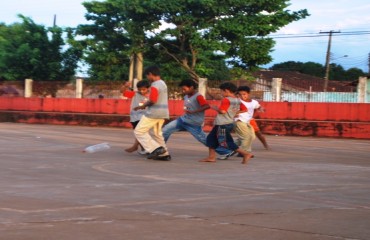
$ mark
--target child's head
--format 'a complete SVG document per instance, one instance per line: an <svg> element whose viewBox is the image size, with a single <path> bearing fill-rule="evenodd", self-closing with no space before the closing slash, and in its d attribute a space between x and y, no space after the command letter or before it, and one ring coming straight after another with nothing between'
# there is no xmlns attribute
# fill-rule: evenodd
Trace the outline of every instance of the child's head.
<svg viewBox="0 0 370 240"><path fill-rule="evenodd" d="M144 74L147 78L149 81L154 81L158 79L160 79L160 71L159 67L155 66L150 66L148 67L144 70Z"/></svg>
<svg viewBox="0 0 370 240"><path fill-rule="evenodd" d="M136 86L138 91L141 95L145 95L148 94L150 87L150 82L146 80L142 80L138 82L137 82Z"/></svg>
<svg viewBox="0 0 370 240"><path fill-rule="evenodd" d="M232 84L234 83L228 82L224 82L226 83L222 83L219 87L221 89L221 93L223 97L232 96L236 93L237 89L236 85Z"/></svg>
<svg viewBox="0 0 370 240"><path fill-rule="evenodd" d="M250 97L250 88L247 86L240 86L237 90L238 94L240 99L244 101L248 101Z"/></svg>
<svg viewBox="0 0 370 240"><path fill-rule="evenodd" d="M179 85L179 87L181 87L183 93L187 95L190 94L194 93L195 89L197 89L197 85L198 86L196 82L190 79L186 80L182 80Z"/></svg>

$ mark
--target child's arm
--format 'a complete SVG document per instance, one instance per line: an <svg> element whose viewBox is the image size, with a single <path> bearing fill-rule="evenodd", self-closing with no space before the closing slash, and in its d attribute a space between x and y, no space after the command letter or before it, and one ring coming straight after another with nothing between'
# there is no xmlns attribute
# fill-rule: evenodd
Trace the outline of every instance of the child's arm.
<svg viewBox="0 0 370 240"><path fill-rule="evenodd" d="M261 113L265 112L265 108L260 105L258 108L255 109L259 112L263 112Z"/></svg>
<svg viewBox="0 0 370 240"><path fill-rule="evenodd" d="M131 89L132 82L128 81L121 87L122 94L124 97L129 98L130 98L130 99L134 97L135 93L136 92Z"/></svg>
<svg viewBox="0 0 370 240"><path fill-rule="evenodd" d="M235 116L237 116L241 113L244 113L248 111L248 109L246 105L242 103L240 103L240 106L239 111L237 111Z"/></svg>
<svg viewBox="0 0 370 240"><path fill-rule="evenodd" d="M218 107L214 105L211 106L211 110L212 109L216 111L221 114L225 114L230 105L230 101L226 98L223 98L221 101L221 103L219 107Z"/></svg>
<svg viewBox="0 0 370 240"><path fill-rule="evenodd" d="M135 112L137 110L144 109L149 106L151 106L155 104L157 102L159 93L157 88L153 87L150 88L149 100L145 102L142 106L138 106L134 108Z"/></svg>
<svg viewBox="0 0 370 240"><path fill-rule="evenodd" d="M256 101L255 110L257 110L253 112L253 118L259 115L259 113L261 113L265 112L265 108L260 105L259 102Z"/></svg>

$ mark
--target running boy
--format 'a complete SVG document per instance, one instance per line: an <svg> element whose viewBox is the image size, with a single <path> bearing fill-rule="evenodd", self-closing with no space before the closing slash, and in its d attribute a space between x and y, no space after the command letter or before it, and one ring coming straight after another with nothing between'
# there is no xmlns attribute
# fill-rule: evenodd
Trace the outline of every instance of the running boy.
<svg viewBox="0 0 370 240"><path fill-rule="evenodd" d="M214 124L214 126L210 132L207 137L207 145L209 148L209 157L199 161L204 162L216 162L216 153L215 149L220 145L228 148L241 154L243 157L242 163L246 164L253 155L238 147L235 143L231 135L231 132L234 127L234 116L242 112L246 112L248 110L246 108L235 95L237 88L235 85L229 82L227 82L220 85L221 93L223 97L220 107L215 106L211 106L212 109L218 112Z"/></svg>
<svg viewBox="0 0 370 240"><path fill-rule="evenodd" d="M182 80L178 86L182 88L182 92L185 94L184 99L184 108L185 114L178 118L165 125L163 129L163 136L166 143L172 133L180 131L187 131L191 134L200 142L206 146L206 135L203 130L202 127L204 120L204 114L205 110L211 108L205 99L197 90L197 84L192 80Z"/></svg>
<svg viewBox="0 0 370 240"><path fill-rule="evenodd" d="M249 100L250 87L246 86L240 86L237 91L238 91L238 96L242 104L247 108L247 112L241 113L235 117L235 132L238 138L238 144L241 148L247 152L251 153L252 151L252 142L255 138L255 133L252 126L250 125L250 121L253 116L253 111L255 110L250 108L252 107L245 102Z"/></svg>
<svg viewBox="0 0 370 240"><path fill-rule="evenodd" d="M135 129L141 118L144 114L145 113L145 109L141 109L136 111L133 109L138 106L142 106L149 98L149 94L150 82L146 80L143 80L136 83L137 91L135 92L136 91L125 90L131 86L131 82L126 82L125 86L124 84L124 89L123 96L128 97L126 98L131 98L130 113L130 122L132 125L133 129ZM145 154L145 151L136 138L135 137L135 141L133 145L129 148L125 149L126 152L132 152L137 151L139 146L141 147L141 151L138 151L139 154Z"/></svg>
<svg viewBox="0 0 370 240"><path fill-rule="evenodd" d="M262 134L254 118L255 112L255 110L262 112L264 111L264 108L260 105L258 101L250 98L250 88L246 86L243 86L244 90L244 96L245 97L241 98L242 102L248 109L248 116L250 125L253 127L255 134L257 137L261 142L265 148L266 150L270 150L270 148L265 138Z"/></svg>
<svg viewBox="0 0 370 240"><path fill-rule="evenodd" d="M171 160L171 156L168 152L162 133L162 126L165 120L169 118L168 99L167 84L161 79L159 67L151 66L146 68L144 72L147 78L151 83L149 99L141 106L134 107L134 110L138 110L147 108L147 110L140 120L134 131L136 138L148 153L147 158L157 160Z"/></svg>

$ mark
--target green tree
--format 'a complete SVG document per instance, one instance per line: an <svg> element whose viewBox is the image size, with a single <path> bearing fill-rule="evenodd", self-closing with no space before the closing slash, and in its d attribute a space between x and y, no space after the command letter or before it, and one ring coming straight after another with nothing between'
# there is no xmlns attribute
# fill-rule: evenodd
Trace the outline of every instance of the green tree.
<svg viewBox="0 0 370 240"><path fill-rule="evenodd" d="M271 70L288 71L296 71L301 73L323 78L325 73L325 68L322 64L313 62L308 62L304 63L302 62L288 61L281 63L275 64L270 68ZM346 70L340 65L333 63L330 64L329 79L332 80L347 81L357 80L361 76L367 75L361 69L355 68L351 68Z"/></svg>
<svg viewBox="0 0 370 240"><path fill-rule="evenodd" d="M268 1L254 0L243 1L237 0L231 1L227 0L200 0L196 1L184 0L177 0L161 1L157 0L153 6L163 22L161 30L156 32L151 40L159 46L159 50L168 55L190 74L193 79L197 80L200 76L197 67L200 57L204 51L215 52L222 52L227 60L230 66L253 68L261 64L265 64L271 61L270 52L274 44L273 40L266 36L291 22L304 18L309 15L306 10L292 12L285 10L289 1L279 0ZM141 2L145 4L146 0Z"/></svg>
<svg viewBox="0 0 370 240"><path fill-rule="evenodd" d="M368 75L360 69L358 68L351 68L346 71L346 76L345 80L352 81L358 80L360 76L361 77Z"/></svg>
<svg viewBox="0 0 370 240"><path fill-rule="evenodd" d="M336 80L340 81L342 80L346 80L346 70L340 65L333 63L330 64L329 79L332 80Z"/></svg>
<svg viewBox="0 0 370 240"><path fill-rule="evenodd" d="M270 68L271 70L286 71L294 71L301 72L304 64L303 62L288 61L286 62L275 64Z"/></svg>
<svg viewBox="0 0 370 240"><path fill-rule="evenodd" d="M281 63L275 64L270 68L271 70L288 71L294 71L314 76L321 77L324 75L324 66L321 64L313 62L305 62L307 63L292 61L288 61Z"/></svg>
<svg viewBox="0 0 370 240"><path fill-rule="evenodd" d="M36 24L29 18L19 15L23 23L15 23L8 26L4 24L0 24L0 78L6 80L16 80L28 78L32 78L36 80L63 80L72 78L77 67L78 57L78 51L72 51L70 48L63 52L62 48L66 46L62 37L63 31L60 27L54 27L48 29L41 25ZM50 38L47 36L50 32Z"/></svg>
<svg viewBox="0 0 370 240"><path fill-rule="evenodd" d="M154 52L164 59L168 57L186 71L194 80L212 71L203 58L212 55L218 60L222 55L224 60L228 60L228 66L253 68L261 64L265 64L271 61L270 52L275 42L267 35L290 23L306 17L308 14L306 10L292 12L287 10L289 0L235 0L231 1L227 0L169 0L165 1L159 0L108 0L103 2L94 1L83 3L89 13L85 17L95 23L91 25L79 26L79 33L86 36L85 45L86 61L91 65L93 74L108 72L110 68L117 67L116 72L126 67L132 52L139 52L143 53ZM119 46L115 44L115 39L119 41ZM153 59L148 59L148 62L153 62ZM224 55L214 54L220 52Z"/></svg>
<svg viewBox="0 0 370 240"><path fill-rule="evenodd" d="M141 6L139 1L125 0L108 0L106 1L100 1L84 2L83 4L87 11L86 19L92 22L92 24L79 25L77 29L77 34L85 37L85 39L80 41L80 46L84 51L84 59L90 66L89 74L92 79L101 80L117 80L128 79L129 67L132 60L141 61L140 57L142 53L147 51L145 31L149 31L158 27L158 20L154 14L145 9L139 10ZM135 15L133 10L136 8Z"/></svg>
<svg viewBox="0 0 370 240"><path fill-rule="evenodd" d="M308 74L313 76L320 77L324 76L325 72L325 69L323 65L318 63L312 62L306 62L305 64L304 62L300 70L301 73Z"/></svg>

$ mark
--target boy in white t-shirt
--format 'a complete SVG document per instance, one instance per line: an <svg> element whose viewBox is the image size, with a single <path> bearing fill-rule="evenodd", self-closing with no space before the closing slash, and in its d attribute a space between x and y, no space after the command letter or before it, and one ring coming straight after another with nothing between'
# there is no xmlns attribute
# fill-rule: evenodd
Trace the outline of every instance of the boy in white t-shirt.
<svg viewBox="0 0 370 240"><path fill-rule="evenodd" d="M245 86L245 91L249 94L245 95L245 100L241 99L245 105L248 109L249 117L249 123L252 127L256 136L261 142L267 151L271 149L267 143L266 138L262 135L261 131L258 126L256 120L255 121L254 116L255 110L256 110L260 112L264 112L265 110L259 103L257 100L251 99L250 98L250 91L249 87Z"/></svg>
<svg viewBox="0 0 370 240"><path fill-rule="evenodd" d="M249 153L253 152L252 151L252 142L255 138L255 134L253 129L251 125L249 123L251 119L253 116L254 111L255 103L250 102L246 102L250 100L249 99L250 88L247 86L242 86L238 88L237 93L238 91L238 96L241 102L247 109L247 111L243 113L241 113L234 118L235 124L234 130L238 138L238 140L237 144L245 151Z"/></svg>
<svg viewBox="0 0 370 240"><path fill-rule="evenodd" d="M250 88L247 86L242 86L238 88L240 98L246 107L247 107L249 115L248 116L248 122L250 125L254 130L255 135L261 142L264 145L265 149L269 150L270 148L265 138L262 134L254 118L255 109L256 110L263 113L264 109L259 103L259 102L253 99L250 99ZM240 92L242 92L244 96L241 96Z"/></svg>

